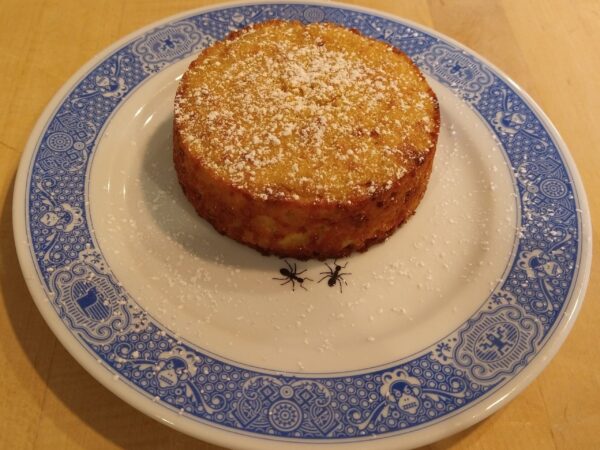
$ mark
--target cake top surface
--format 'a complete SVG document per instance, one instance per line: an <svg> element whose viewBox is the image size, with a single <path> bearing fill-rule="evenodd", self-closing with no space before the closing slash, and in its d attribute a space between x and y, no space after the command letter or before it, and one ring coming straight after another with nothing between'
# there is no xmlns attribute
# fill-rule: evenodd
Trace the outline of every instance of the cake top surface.
<svg viewBox="0 0 600 450"><path fill-rule="evenodd" d="M424 155L435 147L439 125L439 113L437 99L416 67L408 57L384 43L364 37L353 31L333 24L312 24L305 26L297 22L270 21L242 30L207 49L192 63L184 75L175 99L175 126L182 142L214 175L222 178L260 198L288 198L308 200L340 201L371 196L378 190L389 189L410 170L423 161Z"/></svg>

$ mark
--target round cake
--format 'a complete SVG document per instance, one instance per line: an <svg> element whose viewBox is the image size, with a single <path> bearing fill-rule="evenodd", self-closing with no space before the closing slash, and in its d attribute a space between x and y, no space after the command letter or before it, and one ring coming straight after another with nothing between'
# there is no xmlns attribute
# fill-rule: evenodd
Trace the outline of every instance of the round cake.
<svg viewBox="0 0 600 450"><path fill-rule="evenodd" d="M342 257L382 241L413 214L425 192L432 167L439 129L440 116L437 98L414 63L396 48L337 25L327 23L304 25L298 22L268 21L233 33L202 52L184 74L175 97L174 136L174 163L183 191L198 213L221 233L264 253L300 259Z"/></svg>

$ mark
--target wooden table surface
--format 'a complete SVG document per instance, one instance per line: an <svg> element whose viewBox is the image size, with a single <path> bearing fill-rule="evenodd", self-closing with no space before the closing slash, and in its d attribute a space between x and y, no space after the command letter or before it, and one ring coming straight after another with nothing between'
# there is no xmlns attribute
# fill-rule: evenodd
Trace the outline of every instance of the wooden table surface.
<svg viewBox="0 0 600 450"><path fill-rule="evenodd" d="M0 406L0 448L12 449L175 448L214 449L218 447L195 440L158 423L124 403L85 372L55 338L36 309L17 264L12 227L12 199L14 179L19 159L34 123L52 96L82 64L120 37L164 17L214 1L112 0L82 1L76 0L1 0L0 13L0 211L0 386L4 389ZM528 91L552 120L567 143L584 180L594 224L600 221L600 114L600 3L596 0L552 0L440 0L366 1L353 2L410 19L454 38L487 58ZM532 448L585 449L600 448L600 351L598 326L600 287L597 245L591 280L580 316L565 344L544 372L517 398L500 411L474 427L428 447L434 449L527 449ZM599 242L598 225L594 231L594 241Z"/></svg>

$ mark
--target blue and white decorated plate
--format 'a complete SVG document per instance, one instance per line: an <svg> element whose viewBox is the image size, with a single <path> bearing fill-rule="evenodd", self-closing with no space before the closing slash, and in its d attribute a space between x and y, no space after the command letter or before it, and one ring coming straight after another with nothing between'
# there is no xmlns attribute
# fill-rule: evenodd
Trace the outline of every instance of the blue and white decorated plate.
<svg viewBox="0 0 600 450"><path fill-rule="evenodd" d="M355 448L402 448L426 444L460 430L488 416L523 389L544 368L568 334L581 305L590 270L591 248L590 218L582 184L564 142L538 106L509 79L477 55L432 30L373 11L332 4L269 3L219 6L172 17L126 37L92 60L58 92L37 123L23 155L15 187L14 226L19 259L31 293L46 321L66 348L102 384L141 411L185 433L226 446L244 448L276 448L325 445ZM265 257L220 235L196 215L179 188L171 160L172 103L178 80L196 53L236 28L273 18L336 22L395 45L411 56L427 76L441 103L442 123L439 146L428 190L415 216L383 244L343 260L302 262Z"/></svg>

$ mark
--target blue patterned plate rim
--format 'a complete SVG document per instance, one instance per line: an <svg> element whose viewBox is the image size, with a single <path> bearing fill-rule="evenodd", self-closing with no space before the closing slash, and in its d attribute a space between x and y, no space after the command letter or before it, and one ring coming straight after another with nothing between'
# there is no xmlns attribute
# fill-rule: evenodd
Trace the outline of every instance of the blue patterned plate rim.
<svg viewBox="0 0 600 450"><path fill-rule="evenodd" d="M363 448L412 447L437 440L483 419L521 391L550 361L570 331L583 300L591 265L591 225L585 193L574 163L558 132L529 96L491 64L462 45L425 27L373 10L328 2L224 4L175 15L130 34L99 54L72 77L53 98L34 127L21 160L15 184L13 222L19 261L32 295L46 322L73 357L106 387L138 409L164 423L189 434L223 445L247 448L280 448L284 444L328 444ZM299 19L305 22L336 21L402 48L431 77L454 90L494 132L513 167L520 195L523 231L510 274L477 313L460 328L417 357L391 367L352 374L302 375L264 373L213 358L161 332L161 325L148 316L115 280L88 227L85 184L92 155L105 125L129 92L159 71L224 36L230 27L236 28L269 18ZM157 345L138 356L121 350L145 336Z"/></svg>

